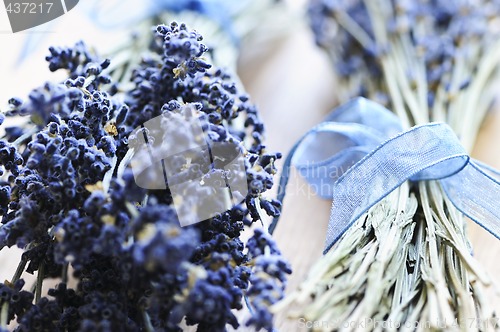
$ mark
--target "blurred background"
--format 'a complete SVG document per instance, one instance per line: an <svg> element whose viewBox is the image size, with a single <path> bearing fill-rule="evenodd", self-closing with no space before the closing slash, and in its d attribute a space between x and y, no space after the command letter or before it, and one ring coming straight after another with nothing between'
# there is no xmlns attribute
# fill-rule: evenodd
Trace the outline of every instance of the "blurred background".
<svg viewBox="0 0 500 332"><path fill-rule="evenodd" d="M218 60L218 65L235 67L245 88L259 109L266 126L266 140L268 149L286 154L297 139L321 120L336 104L333 72L327 56L314 43L305 12L306 1L288 0L273 9L258 8L247 16L245 37L238 40L236 50L228 46L229 55ZM104 55L114 50L118 46L128 42L133 28L138 28L138 21L133 17L144 15L141 10L135 12L125 5L128 1L112 1L103 7L96 1L82 0L76 8L53 21L29 30L13 34L5 11L0 8L0 110L4 110L10 97L26 98L29 91L49 80L60 81L60 74L49 72L45 59L50 45L70 46L79 40L83 40ZM316 197L309 189L305 181L292 171L281 219L275 235L282 251L292 264L293 274L290 279L288 291L292 291L305 277L310 267L322 253L331 202ZM500 286L500 241L473 223L469 223L469 233L475 256L487 271L496 284ZM473 157L500 169L500 107L496 107L494 111L489 113L476 142ZM0 252L0 280L10 278L18 262L19 250L4 250ZM287 319L283 314L278 316L276 327L281 331L293 331L299 329L298 321ZM203 28L211 29L200 23L200 27L189 23L190 28L198 29L210 45L210 33L204 33ZM500 312L498 292L492 287L489 295ZM182 22L183 14L171 13L169 17ZM239 34L245 27L235 27Z"/></svg>

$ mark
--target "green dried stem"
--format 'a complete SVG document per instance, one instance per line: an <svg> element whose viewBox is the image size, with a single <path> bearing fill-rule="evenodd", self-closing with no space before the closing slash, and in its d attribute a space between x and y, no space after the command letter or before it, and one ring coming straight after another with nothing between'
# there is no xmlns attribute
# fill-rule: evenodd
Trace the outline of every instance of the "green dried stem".
<svg viewBox="0 0 500 332"><path fill-rule="evenodd" d="M38 303L41 298L42 293L43 283L45 271L45 264L42 262L39 268L36 281L35 292L35 304Z"/></svg>
<svg viewBox="0 0 500 332"><path fill-rule="evenodd" d="M0 311L0 328L4 329L2 330L7 330L8 313L9 309L9 303L10 302L6 301L2 304Z"/></svg>

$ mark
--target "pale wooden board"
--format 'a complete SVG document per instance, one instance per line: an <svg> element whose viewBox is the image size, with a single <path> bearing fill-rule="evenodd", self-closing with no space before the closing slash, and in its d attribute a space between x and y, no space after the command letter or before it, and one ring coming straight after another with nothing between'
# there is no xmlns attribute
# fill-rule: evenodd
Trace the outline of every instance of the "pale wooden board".
<svg viewBox="0 0 500 332"><path fill-rule="evenodd" d="M239 68L242 80L253 101L258 105L267 128L267 143L269 151L279 151L286 153L297 139L326 115L335 104L335 88L328 59L314 44L311 33L303 23L298 22L294 29L294 33L275 42L273 48L266 50L257 58L250 59L242 57ZM310 267L321 254L323 247L330 208L330 202L319 198L311 194L305 182L296 173L292 173L288 195L285 200L282 218L275 234L278 242L285 256L290 260L294 273L289 282L289 291L293 290L304 278ZM13 95L24 96L28 89L42 82L49 73L44 66L43 57L46 53L46 47L55 40L53 35L40 44L41 50L29 58L23 66L14 70L16 52L21 47L21 43L8 34L0 34L0 45L11 45L8 55L2 54L0 64L0 107L4 106L7 98ZM474 248L475 256L496 283L500 285L500 264L497 263L500 256L500 242L481 228L471 223L469 231ZM500 169L500 111L497 110L488 117L484 124L473 153L474 157ZM0 255L0 280L11 278L19 257L19 250L1 250ZM109 35L97 35L97 31L91 30L86 32L80 31L73 32L67 31L56 36L59 43L69 45L79 37L90 34L97 45L108 45ZM286 319L283 313L277 317L277 326L280 331L295 331L299 329L298 321ZM66 16L68 21L78 22L79 18L70 13ZM489 295L493 298L493 291ZM495 303L500 308L500 303Z"/></svg>

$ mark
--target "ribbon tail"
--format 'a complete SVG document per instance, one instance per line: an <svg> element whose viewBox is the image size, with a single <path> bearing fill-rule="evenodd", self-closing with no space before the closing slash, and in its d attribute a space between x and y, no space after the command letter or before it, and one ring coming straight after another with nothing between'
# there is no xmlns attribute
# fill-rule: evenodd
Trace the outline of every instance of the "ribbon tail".
<svg viewBox="0 0 500 332"><path fill-rule="evenodd" d="M498 239L500 239L500 182L492 177L475 162L470 162L462 171L451 177L442 179L441 182L446 193L450 200L458 210L482 227ZM491 171L489 167L487 171Z"/></svg>
<svg viewBox="0 0 500 332"><path fill-rule="evenodd" d="M481 171L485 172L488 175L494 178L496 181L500 181L500 170L498 170L482 162L475 159L472 159L473 163L481 169Z"/></svg>
<svg viewBox="0 0 500 332"><path fill-rule="evenodd" d="M294 145L288 154L284 162L278 186L277 200L283 204L283 201L286 194L286 187L288 183L289 179L292 160L297 149L302 142L305 136L304 136ZM271 223L268 228L268 232L272 235L278 223L280 216L274 217Z"/></svg>

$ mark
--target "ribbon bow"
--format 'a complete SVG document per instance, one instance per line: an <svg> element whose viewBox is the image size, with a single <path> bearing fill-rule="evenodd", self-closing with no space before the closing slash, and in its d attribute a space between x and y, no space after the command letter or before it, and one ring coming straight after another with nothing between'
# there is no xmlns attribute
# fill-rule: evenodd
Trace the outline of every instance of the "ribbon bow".
<svg viewBox="0 0 500 332"><path fill-rule="evenodd" d="M446 123L431 123L413 127L403 133L399 119L392 113L380 105L363 98L357 98L339 107L329 115L324 121L308 132L295 144L286 159L278 190L278 200L283 201L290 170L290 165L294 165L302 176L313 186L321 197L333 199L324 252L326 253L354 222L378 202L406 181L439 180L447 195L456 208L496 237L500 239L500 182L494 178L500 175L499 171L470 158L451 128ZM279 218L275 218L269 228L269 232L273 233Z"/></svg>

